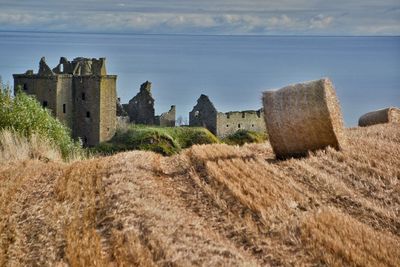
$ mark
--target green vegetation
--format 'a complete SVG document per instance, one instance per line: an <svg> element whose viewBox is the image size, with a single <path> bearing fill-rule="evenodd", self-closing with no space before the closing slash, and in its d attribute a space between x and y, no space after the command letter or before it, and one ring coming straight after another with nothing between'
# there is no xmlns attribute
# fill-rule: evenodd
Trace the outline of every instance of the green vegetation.
<svg viewBox="0 0 400 267"><path fill-rule="evenodd" d="M45 140L47 140L52 144L59 149L64 159L68 159L73 157L82 156L84 152L79 143L74 141L71 137L69 129L51 115L47 109L42 108L40 104L33 98L27 95L22 92L18 92L14 98L11 94L10 86L5 86L0 83L0 130L5 129L10 129L21 135L29 138L33 135L39 136Z"/></svg>
<svg viewBox="0 0 400 267"><path fill-rule="evenodd" d="M247 130L238 130L238 131L232 134L225 137L222 141L227 144L232 145L243 145L246 143L260 143L265 142L268 138L267 134L265 133L256 132Z"/></svg>
<svg viewBox="0 0 400 267"><path fill-rule="evenodd" d="M114 136L110 141L102 143L93 149L95 153L107 154L111 154L123 151L134 150L147 150L156 152L165 155L172 155L177 153L182 149L189 147L195 144L208 144L217 143L220 141L205 128L183 127L161 127L137 125L130 125L123 128L119 128Z"/></svg>

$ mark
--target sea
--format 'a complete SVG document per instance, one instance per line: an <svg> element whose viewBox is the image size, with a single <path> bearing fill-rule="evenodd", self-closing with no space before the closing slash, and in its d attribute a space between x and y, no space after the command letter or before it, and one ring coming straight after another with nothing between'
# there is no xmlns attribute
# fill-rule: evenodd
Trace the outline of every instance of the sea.
<svg viewBox="0 0 400 267"><path fill-rule="evenodd" d="M157 114L167 111L172 104L177 106L177 115L187 120L188 114L201 94L207 94L218 110L223 112L258 109L262 107L261 98L263 91L277 89L290 84L328 77L333 81L342 109L346 127L356 126L359 117L366 112L390 106L400 106L400 37L374 37L368 36L352 37L330 36L244 36L115 34L28 32L0 32L0 74L4 82L13 83L12 74L32 69L37 73L40 58L45 57L49 67L55 67L62 56L71 60L76 57L106 57L108 74L117 74L117 93L123 103L128 102L139 90L140 85L147 80L152 82L152 90Z"/></svg>

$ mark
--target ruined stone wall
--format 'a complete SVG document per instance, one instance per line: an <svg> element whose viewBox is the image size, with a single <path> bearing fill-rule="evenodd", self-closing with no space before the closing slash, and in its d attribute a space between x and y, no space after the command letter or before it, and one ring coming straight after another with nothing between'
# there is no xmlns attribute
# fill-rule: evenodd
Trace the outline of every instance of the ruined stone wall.
<svg viewBox="0 0 400 267"><path fill-rule="evenodd" d="M239 130L249 130L257 132L265 132L266 128L264 118L264 114L261 109L257 111L253 111L231 112L223 113L219 112L217 116L217 133L216 133L218 137L224 137L235 132Z"/></svg>
<svg viewBox="0 0 400 267"><path fill-rule="evenodd" d="M73 78L73 88L74 86L73 95L75 108L74 117L74 122L73 133L74 137L80 137L85 145L89 146L93 146L98 144L100 140L100 83L101 78L97 76L79 76ZM114 99L113 105L115 105L115 101Z"/></svg>
<svg viewBox="0 0 400 267"><path fill-rule="evenodd" d="M189 114L189 126L205 127L214 134L217 134L217 110L209 99L206 95L201 95L197 102L197 103Z"/></svg>
<svg viewBox="0 0 400 267"><path fill-rule="evenodd" d="M147 81L141 85L140 92L134 97L129 101L128 105L123 105L130 118L130 121L135 124L155 125L155 119L154 100L151 94L151 83Z"/></svg>
<svg viewBox="0 0 400 267"><path fill-rule="evenodd" d="M168 112L163 113L159 116L156 116L156 124L165 127L173 127L175 126L176 114L176 109L175 105L173 105Z"/></svg>
<svg viewBox="0 0 400 267"><path fill-rule="evenodd" d="M116 129L116 125L117 121L116 114L116 104L117 99L116 90L116 80L117 76L107 75L109 76L101 76L100 81L100 127L99 142L109 141L114 136Z"/></svg>
<svg viewBox="0 0 400 267"><path fill-rule="evenodd" d="M121 103L121 102L120 98L117 98L116 105L116 116L119 117L127 117L129 118L128 114L125 110L125 109Z"/></svg>
<svg viewBox="0 0 400 267"><path fill-rule="evenodd" d="M79 76L82 75L92 75L103 76L107 75L106 68L105 63L106 65L106 58L100 58L98 59L94 58L90 59L86 58L75 58L72 62L68 61L65 57L61 57L59 63L56 67L51 70L57 74L71 74ZM45 65L43 69L46 69Z"/></svg>

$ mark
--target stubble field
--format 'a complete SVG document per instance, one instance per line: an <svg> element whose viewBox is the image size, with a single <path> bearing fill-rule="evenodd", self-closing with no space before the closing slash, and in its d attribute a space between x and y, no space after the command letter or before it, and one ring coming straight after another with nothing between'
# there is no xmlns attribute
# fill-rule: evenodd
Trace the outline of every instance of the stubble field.
<svg viewBox="0 0 400 267"><path fill-rule="evenodd" d="M269 143L242 146L214 145L194 146L173 157L165 157L149 152L135 151L71 163L37 160L16 160L0 163L0 266L188 266L192 265L213 266L317 265L340 266L400 266L400 125L390 124L363 128L347 129L347 149L340 152L331 149L315 152L306 158L276 161Z"/></svg>

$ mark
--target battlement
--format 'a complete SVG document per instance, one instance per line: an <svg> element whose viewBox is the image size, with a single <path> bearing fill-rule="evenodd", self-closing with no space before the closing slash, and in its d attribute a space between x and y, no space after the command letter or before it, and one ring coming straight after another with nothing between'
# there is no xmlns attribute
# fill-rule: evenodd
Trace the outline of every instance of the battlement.
<svg viewBox="0 0 400 267"><path fill-rule="evenodd" d="M98 58L100 59L93 58L89 59L89 58L78 57L72 60L73 61L68 61L65 57L61 57L59 63L52 71L57 74L71 74L77 76L92 75L99 76L103 76L107 75L105 64L106 60L105 58Z"/></svg>
<svg viewBox="0 0 400 267"><path fill-rule="evenodd" d="M253 110L237 111L231 111L223 113L221 112L218 113L218 116L222 118L222 117L226 117L226 119L235 119L254 118L261 118L262 116L263 110L261 109L257 110Z"/></svg>

